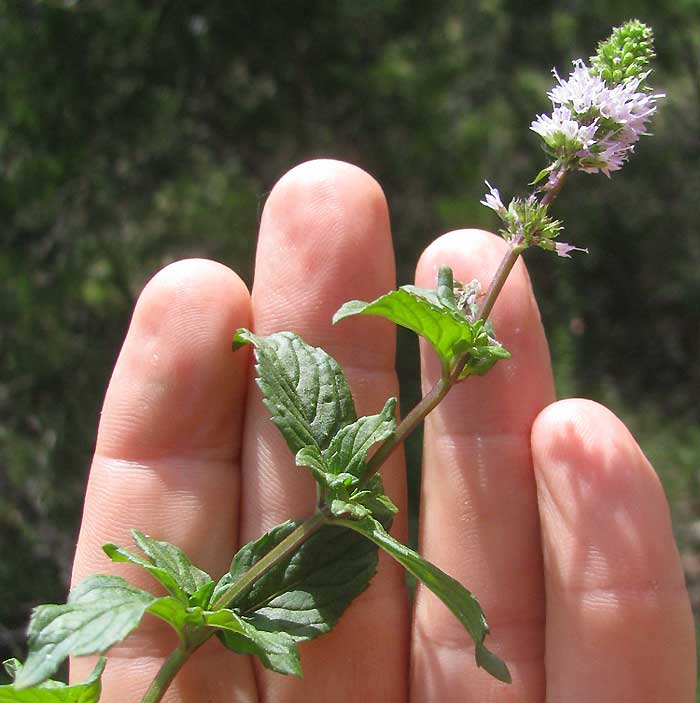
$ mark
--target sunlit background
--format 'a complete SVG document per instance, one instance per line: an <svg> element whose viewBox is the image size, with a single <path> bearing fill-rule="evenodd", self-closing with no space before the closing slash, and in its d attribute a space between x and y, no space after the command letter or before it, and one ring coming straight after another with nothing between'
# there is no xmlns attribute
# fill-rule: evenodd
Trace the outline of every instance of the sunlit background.
<svg viewBox="0 0 700 703"><path fill-rule="evenodd" d="M554 211L566 224L565 241L589 248L591 253L563 261L534 250L526 255L549 337L560 397L583 395L608 404L627 422L658 469L672 505L675 529L694 604L700 600L700 235L698 230L700 181L700 0L569 0L565 2L476 0L412 3L390 0L252 2L245 0L102 0L67 2L0 0L0 281L0 658L23 655L24 627L33 604L64 600L100 405L134 303L145 281L164 264L189 255L211 257L234 267L249 283L258 217L273 183L296 163L319 155L353 161L382 183L391 208L400 282L409 283L420 251L439 233L464 226L497 227L493 213L480 205L486 177L507 197L520 192L545 163L538 137L527 128L536 113L548 110L553 65L566 75L572 58L589 56L613 26L635 16L655 27L658 57L652 83L669 96L629 165L611 178L580 175L572 178ZM401 334L400 364L405 406L418 397L416 342ZM409 446L412 493L418 484L418 440Z"/></svg>

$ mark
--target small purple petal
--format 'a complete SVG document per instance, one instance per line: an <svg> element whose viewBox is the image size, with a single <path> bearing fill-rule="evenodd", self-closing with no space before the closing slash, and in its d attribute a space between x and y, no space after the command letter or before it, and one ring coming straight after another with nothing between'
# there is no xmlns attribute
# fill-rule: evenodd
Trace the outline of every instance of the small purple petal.
<svg viewBox="0 0 700 703"><path fill-rule="evenodd" d="M493 210L500 216L504 216L507 211L501 200L500 194L497 188L492 187L488 181L484 181L489 189L489 192L485 194L484 199L480 203Z"/></svg>
<svg viewBox="0 0 700 703"><path fill-rule="evenodd" d="M574 251L578 251L586 253L589 253L587 248L581 248L562 242L554 242L555 251L560 257L571 258L570 252Z"/></svg>

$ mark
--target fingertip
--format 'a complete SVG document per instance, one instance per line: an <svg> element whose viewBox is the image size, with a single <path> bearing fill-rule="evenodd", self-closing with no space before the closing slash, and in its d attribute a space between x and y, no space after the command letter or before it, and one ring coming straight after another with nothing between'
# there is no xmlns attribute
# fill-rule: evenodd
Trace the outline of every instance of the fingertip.
<svg viewBox="0 0 700 703"><path fill-rule="evenodd" d="M550 570L550 583L563 591L593 589L640 590L657 578L668 588L678 590L682 585L683 578L674 541L668 504L658 476L624 423L607 408L590 400L570 399L551 404L538 417L533 425L531 443L545 545L550 542L549 552L557 565ZM588 565L581 561L582 544L588 556Z"/></svg>
<svg viewBox="0 0 700 703"><path fill-rule="evenodd" d="M568 398L553 403L543 409L533 425L533 436L542 434L544 439L556 437L557 431L564 425L575 428L582 438L588 440L597 429L603 429L612 426L614 431L622 431L626 434L630 434L627 428L609 408L593 400L582 398Z"/></svg>
<svg viewBox="0 0 700 703"><path fill-rule="evenodd" d="M135 307L131 327L137 327L142 333L158 333L159 329L172 323L187 325L191 314L202 310L207 306L219 307L226 300L228 317L238 320L249 320L250 295L246 285L236 272L223 264L207 259L194 258L173 262L160 269L145 285ZM192 304L196 295L196 307ZM182 319L183 312L187 316Z"/></svg>
<svg viewBox="0 0 700 703"><path fill-rule="evenodd" d="M636 441L626 426L614 413L604 406L591 400L574 398L552 403L541 412L533 424L531 439L534 463L541 473L544 480L558 481L557 472L564 472L571 481L575 477L581 486L590 484L591 490L604 492L609 500L613 493L622 493L633 499L632 492L640 492L647 496L652 492L658 509L663 514L669 513L658 476L647 460Z"/></svg>
<svg viewBox="0 0 700 703"><path fill-rule="evenodd" d="M323 204L329 196L342 191L345 198L349 195L363 203L370 203L375 214L382 216L388 211L386 200L380 184L368 173L356 165L333 159L314 159L302 163L289 170L277 181L270 194L266 204L266 209L276 209L281 207L285 212L302 204L309 203Z"/></svg>
<svg viewBox="0 0 700 703"><path fill-rule="evenodd" d="M285 174L273 188L264 209L256 258L253 303L256 332L267 334L284 328L299 331L313 344L321 346L334 356L363 359L371 355L380 366L393 369L395 348L388 323L377 319L367 319L335 327L331 325L333 315L347 299L372 300L395 286L395 266L387 202L381 188L375 179L360 168L340 161L321 159L303 163Z"/></svg>
<svg viewBox="0 0 700 703"><path fill-rule="evenodd" d="M245 354L231 355L231 340L235 329L250 324L250 297L246 286L237 274L222 264L202 259L189 259L170 264L156 274L146 285L137 302L129 329L107 391L97 441L97 453L122 459L139 460L200 447L223 450L228 456L233 443L230 427L238 411L231 409L232 400L241 395L246 377L247 363Z"/></svg>
<svg viewBox="0 0 700 703"><path fill-rule="evenodd" d="M486 263L491 261L498 263L499 259L506 253L507 245L502 238L490 232L474 228L466 228L448 232L440 236L427 246L421 255L417 265L416 284L422 287L433 287L440 265L446 263L454 268L465 262L470 262L487 259Z"/></svg>
<svg viewBox="0 0 700 703"><path fill-rule="evenodd" d="M344 278L344 289L362 288L377 278L393 282L394 272L393 252L390 234L388 206L382 188L371 175L354 165L332 159L317 159L300 164L282 176L272 189L263 212L256 265L272 256L281 261L297 261L310 274L330 278L337 277ZM293 283L298 286L297 266L286 271L273 267L280 286ZM358 258L362 260L363 266L352 265Z"/></svg>

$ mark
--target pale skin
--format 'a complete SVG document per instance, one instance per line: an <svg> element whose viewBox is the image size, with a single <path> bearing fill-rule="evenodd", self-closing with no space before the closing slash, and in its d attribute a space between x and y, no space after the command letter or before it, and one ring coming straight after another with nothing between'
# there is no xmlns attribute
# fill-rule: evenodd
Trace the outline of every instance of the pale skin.
<svg viewBox="0 0 700 703"><path fill-rule="evenodd" d="M666 502L657 477L625 426L608 409L586 400L556 401L547 345L524 264L517 263L490 317L513 359L499 363L488 376L459 384L426 420L419 548L422 554L470 588L480 600L492 628L487 644L508 663L514 684L505 686L475 667L470 639L444 605L420 588L411 613L401 569L384 556L371 587L351 606L333 633L302 646L303 680L273 674L209 641L188 662L164 698L171 703L461 702L594 703L692 703L695 699L695 652L692 616ZM347 299L370 300L396 286L387 205L378 183L358 168L338 162L318 161L301 165L283 177L270 194L262 216L252 296L234 272L212 261L190 260L170 265L149 281L140 298L106 395L88 487L73 576L74 583L95 572L123 574L140 587L153 588L151 579L130 566L110 563L99 549L105 541L129 545L132 526L181 546L199 566L219 577L237 548L288 517L305 517L313 510L314 486L305 471L299 469L265 409L252 379L250 350L231 352L232 331L244 325L263 335L288 328L334 355L345 369L360 414L379 412L386 398L399 392L394 368L395 330L382 319L356 318L331 327L331 314ZM138 702L175 641L168 628L149 616L140 630L110 652L104 682L104 703ZM448 263L463 282L477 277L487 285L503 254L504 242L489 233L466 229L444 235L428 247L417 265L416 284L433 288L438 265ZM402 451L396 451L382 469L387 491L402 511L391 532L405 540L406 488ZM424 393L436 382L439 371L430 349L422 348ZM92 659L74 659L71 678L83 679L92 667Z"/></svg>

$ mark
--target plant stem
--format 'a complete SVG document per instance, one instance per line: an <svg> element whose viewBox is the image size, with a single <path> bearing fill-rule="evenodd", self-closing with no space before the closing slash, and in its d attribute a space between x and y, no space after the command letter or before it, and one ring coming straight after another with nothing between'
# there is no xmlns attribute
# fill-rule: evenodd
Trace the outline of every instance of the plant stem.
<svg viewBox="0 0 700 703"><path fill-rule="evenodd" d="M210 610L218 610L227 607L243 592L278 563L296 551L299 547L325 524L328 514L324 509L317 512L301 524L259 560L237 581L210 606ZM215 628L210 628L196 633L186 646L181 645L168 656L140 703L159 703L177 673L194 651L215 634Z"/></svg>
<svg viewBox="0 0 700 703"><path fill-rule="evenodd" d="M390 455L420 423L430 411L436 407L449 390L449 386L445 378L441 378L438 382L405 417L400 423L393 434L382 443L367 464L367 469L363 483L380 468Z"/></svg>
<svg viewBox="0 0 700 703"><path fill-rule="evenodd" d="M227 607L241 594L256 581L281 561L292 554L307 540L325 524L328 513L323 509L318 511L299 525L299 526L248 569L243 576L234 583L223 593L217 599L211 606L211 610L218 610Z"/></svg>
<svg viewBox="0 0 700 703"><path fill-rule="evenodd" d="M185 648L180 646L171 653L162 666L143 697L140 703L158 703L163 697L167 689L177 673L184 664L195 649Z"/></svg>
<svg viewBox="0 0 700 703"><path fill-rule="evenodd" d="M555 200L571 172L565 168L559 172L557 177L551 188L546 192L541 201L541 204L548 206Z"/></svg>
<svg viewBox="0 0 700 703"><path fill-rule="evenodd" d="M468 359L468 353L459 358L457 363L449 374L443 374L438 382L402 420L394 433L383 442L367 464L367 469L362 481L361 485L365 485L373 474L377 472L390 455L443 399L457 380Z"/></svg>
<svg viewBox="0 0 700 703"><path fill-rule="evenodd" d="M486 295L479 311L479 319L484 321L488 318L497 299L505 283L507 278L521 253L523 249L521 246L511 244L505 255L501 261L488 289Z"/></svg>

